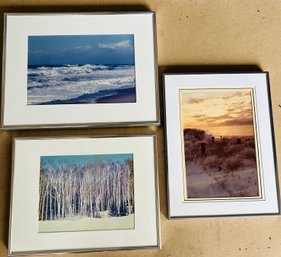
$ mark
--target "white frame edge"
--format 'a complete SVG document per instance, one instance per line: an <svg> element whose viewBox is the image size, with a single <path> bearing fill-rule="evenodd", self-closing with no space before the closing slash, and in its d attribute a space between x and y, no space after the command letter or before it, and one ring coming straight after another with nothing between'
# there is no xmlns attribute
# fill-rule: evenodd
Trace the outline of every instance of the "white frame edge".
<svg viewBox="0 0 281 257"><path fill-rule="evenodd" d="M30 14L24 13L6 13L4 16L4 37L2 65L2 88L1 117L1 129L32 129L46 128L91 127L101 127L106 125L112 127L121 126L137 126L160 125L160 116L159 101L158 82L156 29L155 12L145 11L147 12L111 12L89 13L34 13ZM136 68L142 72L136 70L136 89L137 96L141 95L136 103L108 104L98 104L96 105L82 104L72 107L69 105L48 105L36 112L36 106L31 108L23 104L25 96L20 93L22 100L17 101L20 106L11 108L13 91L18 92L17 88L27 82L16 83L12 83L13 87L7 85L7 78L12 76L6 73L10 70L7 66L7 63L10 58L7 54L8 45L10 48L11 42L8 42L8 17L25 18L55 18L70 20L72 16L90 17L94 17L93 19L101 19L105 15L116 18L124 16L128 19L138 18L142 15L151 20L151 25L149 35L152 41L149 50L144 50L139 42L140 38L137 41L138 47L135 51L136 64ZM147 71L147 60L140 53L144 51L151 52L149 62L149 83L144 83ZM62 112L61 117L70 112L72 117L65 120L52 117L51 113L58 110ZM86 118L81 118L81 115L75 115L77 107L81 113L88 113L89 105L91 110ZM132 31L140 36L142 29L136 26ZM17 69L21 74L25 74L24 67L18 65ZM121 31L129 33L133 28L127 28L122 27ZM40 118L41 113L51 118L45 120ZM140 111L146 109L148 102L149 106L152 111L148 112ZM97 117L102 110L105 114L93 120L93 116ZM110 117L111 110L116 110L117 110L111 118L103 118ZM31 32L32 28L27 28L26 36ZM80 28L78 27L72 34L78 33ZM93 35L96 30L89 29ZM24 55L23 51L28 51L23 49L20 52ZM18 117L25 117L24 120ZM7 122L7 117L11 120ZM144 89L142 85L146 85ZM121 112L125 112L124 116ZM22 79L25 76L21 75Z"/></svg>
<svg viewBox="0 0 281 257"><path fill-rule="evenodd" d="M84 137L86 136L76 137L28 137L24 138L20 137L15 137L13 140L12 172L11 177L12 175L11 199L10 208L10 221L8 251L9 256L26 255L33 254L37 255L41 255L59 253L74 253L98 251L126 250L135 249L154 249L156 248L161 249L161 236L160 232L161 228L160 219L159 194L158 178L157 151L157 138L155 134L145 134L143 135L127 135ZM130 138L136 139L135 138L141 139L152 138L153 153L153 157L151 156L153 160L154 171L153 175L154 179L153 185L154 197L155 202L150 204L153 204L155 209L155 222L156 230L155 232L156 240L155 244L147 245L111 247L76 248L54 249L43 250L15 251L14 249L13 242L14 218L13 210L15 209L15 182L16 146L16 142L27 141L36 141L40 143L39 141L65 140L69 141L76 140L89 140L112 139L126 139L128 138L130 142ZM78 233L88 233L92 231L82 231ZM95 234L101 231L94 231ZM138 190L140 190L140 185L138 185ZM69 232L73 234L78 232L76 232ZM141 202L141 199L136 200ZM50 234L56 234L55 232ZM70 233L68 232L62 232L65 233ZM122 233L122 230L119 232Z"/></svg>
<svg viewBox="0 0 281 257"><path fill-rule="evenodd" d="M256 72L251 73L209 73L163 74L164 94L164 102L166 106L165 113L165 129L167 158L168 198L168 214L169 218L197 217L222 216L271 215L280 213L278 180L273 129L268 76L267 72ZM256 121L259 128L257 136L259 140L259 149L263 162L269 163L270 175L264 173L264 165L262 169L263 175L261 179L264 184L265 190L265 198L260 200L235 201L219 200L220 201L212 200L189 202L184 202L183 197L183 187L179 178L182 173L177 162L181 161L181 157L176 157L181 154L178 143L180 143L179 116L175 114L178 110L176 106L175 92L180 89L196 87L202 88L226 86L226 87L231 85L239 88L240 83L254 86L252 88L259 87L256 101L257 109L255 114L261 116L261 111L264 118L256 117ZM266 139L261 138L261 132L264 136L267 132L271 137ZM234 82L235 77L242 80ZM172 124L176 124L175 128L171 128ZM263 96L265 103L261 102ZM269 188L273 182L274 186ZM227 84L226 81L233 81ZM169 97L174 99L169 101ZM174 113L174 118L170 114ZM173 141L178 141L174 145ZM178 196L182 194L182 199ZM169 153L173 152L173 156ZM176 176L179 181L174 178Z"/></svg>

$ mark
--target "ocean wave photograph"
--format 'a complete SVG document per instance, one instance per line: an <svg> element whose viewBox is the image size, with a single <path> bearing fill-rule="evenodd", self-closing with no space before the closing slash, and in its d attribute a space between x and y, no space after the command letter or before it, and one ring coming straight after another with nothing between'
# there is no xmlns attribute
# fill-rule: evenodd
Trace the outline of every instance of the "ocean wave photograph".
<svg viewBox="0 0 281 257"><path fill-rule="evenodd" d="M28 41L28 70L27 93L27 105L49 105L72 104L124 103L136 103L136 97L135 72L134 47L134 35L71 35L67 36L29 36Z"/></svg>

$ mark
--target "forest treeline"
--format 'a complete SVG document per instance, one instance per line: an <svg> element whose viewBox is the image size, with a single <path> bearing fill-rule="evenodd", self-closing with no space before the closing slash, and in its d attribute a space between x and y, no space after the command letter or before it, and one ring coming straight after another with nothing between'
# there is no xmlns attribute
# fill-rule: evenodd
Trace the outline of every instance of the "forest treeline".
<svg viewBox="0 0 281 257"><path fill-rule="evenodd" d="M39 193L39 220L51 220L70 219L86 217L101 218L105 214L111 216L122 216L129 215L134 213L134 200L133 159L127 159L121 162L115 162L104 159L99 159L91 161L84 165L79 165L68 160L62 160L58 163L53 161L41 161Z"/></svg>

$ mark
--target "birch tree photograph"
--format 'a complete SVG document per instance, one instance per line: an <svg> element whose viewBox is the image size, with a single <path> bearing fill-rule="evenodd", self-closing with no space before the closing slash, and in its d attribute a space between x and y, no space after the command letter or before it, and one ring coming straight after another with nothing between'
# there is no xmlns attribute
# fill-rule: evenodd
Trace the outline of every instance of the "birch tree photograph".
<svg viewBox="0 0 281 257"><path fill-rule="evenodd" d="M38 233L70 231L101 230L134 229L134 175L133 154L106 154L104 155L76 155L54 156L40 156L40 163L39 201L38 218L39 222Z"/></svg>

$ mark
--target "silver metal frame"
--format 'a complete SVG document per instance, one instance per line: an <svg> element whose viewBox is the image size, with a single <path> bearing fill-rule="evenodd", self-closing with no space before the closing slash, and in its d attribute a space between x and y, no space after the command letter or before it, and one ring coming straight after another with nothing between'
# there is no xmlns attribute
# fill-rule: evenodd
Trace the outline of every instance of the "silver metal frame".
<svg viewBox="0 0 281 257"><path fill-rule="evenodd" d="M172 216L170 210L170 201L172 201L170 194L171 188L169 188L168 164L169 160L167 150L166 153L166 164L167 186L167 198L168 206L167 210L168 218L173 220L187 218L200 218L213 217L217 218L218 217L253 216L263 216L278 215L281 213L280 198L280 192L278 174L278 167L276 157L276 150L274 132L274 126L272 113L271 98L269 78L269 72L259 71L253 72L197 72L175 73L163 73L162 76L163 94L162 94L164 106L166 105L165 80L165 76L174 75L210 75L233 74L258 74L262 73L266 74L266 83L269 99L268 97L268 102L270 118L271 123L270 124L271 129L272 133L271 133L273 153L274 154L273 158L275 170L274 172L275 178L275 185L277 193L277 198L278 212L274 213L252 214L236 214L214 215L195 215L189 216L188 213L183 216ZM167 123L166 114L166 110L164 110L164 132L165 148L167 149L168 144Z"/></svg>
<svg viewBox="0 0 281 257"><path fill-rule="evenodd" d="M14 137L12 145L12 169L11 176L10 207L9 226L8 249L8 256L14 256L37 255L60 254L78 253L97 252L109 251L122 250L150 249L161 249L161 226L160 222L159 187L158 166L157 135L153 133L146 133L148 134L126 135L121 135L99 136L76 136L74 137L70 136L60 137L62 136L44 137ZM110 138L143 137L153 137L154 157L155 186L155 197L156 215L157 237L157 246L149 246L123 247L99 248L84 249L74 250L71 249L55 250L29 251L27 252L11 252L11 236L13 203L14 174L15 154L15 142L17 139L30 140L43 140L66 139L80 139L103 138Z"/></svg>
<svg viewBox="0 0 281 257"><path fill-rule="evenodd" d="M158 79L157 48L156 18L155 12L149 11L138 11L136 12L84 12L52 13L4 13L3 45L2 68L2 78L1 101L1 109L0 126L0 130L9 130L36 129L40 129L44 128L48 129L53 128L60 128L97 127L105 127L138 126L150 126L152 125L157 126L161 126L160 116ZM49 15L56 16L81 15L121 15L144 14L147 13L151 13L153 17L153 29L154 61L155 92L155 100L156 116L156 120L147 121L127 122L103 122L75 123L51 124L21 125L4 125L4 110L5 94L6 60L6 49L7 17L8 15L29 16L35 15L38 16L45 16Z"/></svg>

